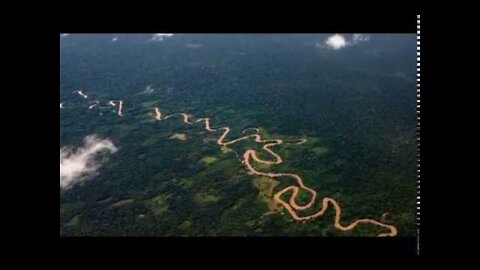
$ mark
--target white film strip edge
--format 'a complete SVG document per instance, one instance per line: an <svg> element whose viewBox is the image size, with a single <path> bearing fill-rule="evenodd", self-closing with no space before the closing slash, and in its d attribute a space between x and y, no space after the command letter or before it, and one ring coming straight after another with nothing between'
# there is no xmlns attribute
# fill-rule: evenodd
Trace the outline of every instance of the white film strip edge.
<svg viewBox="0 0 480 270"><path fill-rule="evenodd" d="M420 190L420 178L421 180L420 171L420 67L421 69L420 60L420 15L417 15L417 39L416 44L417 50L417 65L416 69L417 79L417 101L416 105L417 121L417 192L416 207L417 227L419 230L420 224L420 197L421 199Z"/></svg>

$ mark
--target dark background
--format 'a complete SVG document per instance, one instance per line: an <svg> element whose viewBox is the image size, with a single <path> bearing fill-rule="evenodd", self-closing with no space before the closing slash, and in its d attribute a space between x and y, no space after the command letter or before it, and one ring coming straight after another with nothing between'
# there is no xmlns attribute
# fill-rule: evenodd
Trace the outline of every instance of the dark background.
<svg viewBox="0 0 480 270"><path fill-rule="evenodd" d="M181 23L172 16L163 16L163 19L144 20L144 16L137 15L137 21L131 17L112 21L99 14L79 23L78 18L82 18L88 13L62 14L60 27L53 27L49 35L49 41L43 48L50 53L45 55L45 61L52 61L49 66L50 88L57 88L58 62L50 60L58 58L58 32L178 32L182 28L186 32L229 32L233 29L242 32L393 32L407 33L415 31L414 12L391 14L375 13L363 16L347 16L341 21L332 21L332 17L324 16L304 19L309 16L292 15L296 20L292 21L284 18L266 19L258 16L244 20L226 20L226 16L198 16L194 19L203 18L202 22L184 19ZM431 255L433 251L439 251L440 247L432 244L433 236L442 237L433 226L433 202L435 186L431 181L435 178L434 159L440 159L433 151L435 112L439 112L439 105L435 105L435 96L442 88L433 91L433 58L434 46L432 46L433 24L430 14L422 14L422 91L422 158L429 157L422 160L422 172L424 179L422 183L422 224L421 239L422 255ZM337 241L323 245L328 240L314 239L307 241L300 239L289 239L297 245L303 244L312 248L303 250L305 255L314 256L323 252L333 255L339 250L349 254L362 254L367 256L376 257L391 254L402 256L416 253L410 248L416 239L390 239L386 241L375 239L371 241L359 239L353 240L342 239L348 243ZM211 248L219 250L215 247L226 246L237 250L247 246L258 251L268 246L285 244L286 240L278 239L263 240L259 239L248 239L224 242L218 239L199 241L186 239L180 240L161 240L171 244L171 248L159 247L156 240L126 239L128 245L156 247L145 254L156 254L159 248L163 251L185 249L191 252L198 251L198 247L207 245ZM60 248L66 256L70 250L78 251L85 247L89 247L96 251L107 249L120 250L113 247L120 241L109 239L92 241L88 239L81 240L73 239L62 239ZM44 99L49 106L52 121L43 122L45 126L50 126L51 133L39 134L52 142L51 152L52 162L57 158L56 150L58 123L55 115L58 115L56 91L52 91L52 98L45 99L44 94L37 96L40 100ZM57 199L57 183L53 182L50 189L45 193L50 194L51 201L46 208L51 207L51 223L45 223L52 238L58 238L58 224L56 220L58 216ZM101 244L102 248L92 248L96 244ZM52 179L58 172L52 170Z"/></svg>

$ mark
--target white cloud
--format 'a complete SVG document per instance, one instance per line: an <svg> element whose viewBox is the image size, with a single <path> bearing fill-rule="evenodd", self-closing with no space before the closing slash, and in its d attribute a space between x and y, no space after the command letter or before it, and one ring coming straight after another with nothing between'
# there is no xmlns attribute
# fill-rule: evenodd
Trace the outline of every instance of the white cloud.
<svg viewBox="0 0 480 270"><path fill-rule="evenodd" d="M325 42L326 47L331 49L338 50L345 47L357 44L357 43L369 41L370 40L370 36L369 35L361 34L353 34L351 40L347 40L344 36L339 34L335 34L327 38ZM317 42L316 46L318 47L322 47Z"/></svg>
<svg viewBox="0 0 480 270"><path fill-rule="evenodd" d="M158 34L153 34L153 36L151 40L152 41L164 41L162 40L166 37L170 37L174 35L173 34L157 33Z"/></svg>
<svg viewBox="0 0 480 270"><path fill-rule="evenodd" d="M118 39L118 37L113 37L111 41L114 42L116 42Z"/></svg>
<svg viewBox="0 0 480 270"><path fill-rule="evenodd" d="M333 49L336 50L340 49L346 46L347 46L347 42L345 38L341 35L337 34L330 36L326 41L325 43L328 47Z"/></svg>
<svg viewBox="0 0 480 270"><path fill-rule="evenodd" d="M64 33L59 35L61 36L59 37L66 37L70 34Z"/></svg>
<svg viewBox="0 0 480 270"><path fill-rule="evenodd" d="M84 94L82 90L79 90L75 92L77 93L85 99L89 98L88 97L88 96Z"/></svg>
<svg viewBox="0 0 480 270"><path fill-rule="evenodd" d="M140 92L139 94L143 94L148 95L152 94L154 91L154 90L149 84L145 89L145 90Z"/></svg>
<svg viewBox="0 0 480 270"><path fill-rule="evenodd" d="M370 40L370 36L369 35L361 34L353 34L353 42L354 44L360 42L365 42Z"/></svg>
<svg viewBox="0 0 480 270"><path fill-rule="evenodd" d="M74 151L70 148L65 147L60 150L60 189L67 189L93 175L100 166L100 162L94 159L101 153L114 153L118 150L111 141L107 139L100 139L95 135L91 135L84 138L84 146Z"/></svg>

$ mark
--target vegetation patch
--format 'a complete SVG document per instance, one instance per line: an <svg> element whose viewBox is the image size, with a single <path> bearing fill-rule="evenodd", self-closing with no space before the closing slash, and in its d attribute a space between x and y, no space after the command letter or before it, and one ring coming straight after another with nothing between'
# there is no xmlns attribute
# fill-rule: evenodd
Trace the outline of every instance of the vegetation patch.
<svg viewBox="0 0 480 270"><path fill-rule="evenodd" d="M219 192L212 190L208 190L210 191L197 193L194 197L194 201L197 203L203 204L214 203L220 200L221 196L217 194Z"/></svg>
<svg viewBox="0 0 480 270"><path fill-rule="evenodd" d="M192 223L189 221L187 220L183 222L178 226L178 229L183 230L183 231L189 229L191 227Z"/></svg>
<svg viewBox="0 0 480 270"><path fill-rule="evenodd" d="M314 153L316 154L314 155L320 156L324 155L328 152L328 148L323 146L317 146L309 150L312 151Z"/></svg>
<svg viewBox="0 0 480 270"><path fill-rule="evenodd" d="M177 139L183 141L187 140L187 135L183 133L177 133L173 135L169 138L172 139Z"/></svg>
<svg viewBox="0 0 480 270"><path fill-rule="evenodd" d="M218 158L211 156L207 156L203 157L200 161L205 164L208 165L209 165L217 161L218 159Z"/></svg>
<svg viewBox="0 0 480 270"><path fill-rule="evenodd" d="M221 149L224 154L234 151L232 149L226 146L222 146Z"/></svg>
<svg viewBox="0 0 480 270"><path fill-rule="evenodd" d="M263 176L259 176L261 177L254 177L253 181L253 185L258 189L258 198L260 199L267 204L269 211L274 211L278 208L278 204L273 200L273 191L275 187L279 184L279 182L269 177Z"/></svg>
<svg viewBox="0 0 480 270"><path fill-rule="evenodd" d="M194 182L195 181L191 178L180 178L182 179L178 179L180 180L176 182L177 185L183 189L187 189L191 188Z"/></svg>
<svg viewBox="0 0 480 270"><path fill-rule="evenodd" d="M258 169L260 171L268 171L272 165L270 164L261 163L256 161L252 159L251 163L255 169ZM268 158L267 160L269 160Z"/></svg>
<svg viewBox="0 0 480 270"><path fill-rule="evenodd" d="M78 224L80 220L80 215L78 215L74 216L69 222L67 222L64 226L70 227L68 226L74 226Z"/></svg>
<svg viewBox="0 0 480 270"><path fill-rule="evenodd" d="M248 227L253 227L255 225L255 221L254 220L250 220L250 221L245 222L245 225Z"/></svg>
<svg viewBox="0 0 480 270"><path fill-rule="evenodd" d="M163 214L164 212L168 211L168 206L167 202L168 196L164 195L165 194L161 194L153 198L149 201L149 205L152 211L157 215Z"/></svg>

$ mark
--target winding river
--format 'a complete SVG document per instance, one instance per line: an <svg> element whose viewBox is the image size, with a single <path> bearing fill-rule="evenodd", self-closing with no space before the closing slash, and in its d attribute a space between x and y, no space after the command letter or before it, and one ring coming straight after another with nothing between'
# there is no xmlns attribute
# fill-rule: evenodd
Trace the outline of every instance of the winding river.
<svg viewBox="0 0 480 270"><path fill-rule="evenodd" d="M256 143L266 143L261 148L273 156L274 160L263 160L258 157L257 152L253 149L247 149L243 155L242 163L251 175L265 176L273 179L280 177L289 177L295 179L297 185L292 185L284 188L276 193L273 197L274 201L282 205L288 212L295 221L308 221L323 216L328 209L329 205L332 205L335 211L334 224L335 228L341 231L348 231L352 230L358 225L363 223L383 227L389 231L378 235L379 237L390 236L396 236L398 232L395 226L383 223L377 220L365 218L363 219L358 219L347 225L341 225L341 207L335 199L328 197L322 198L322 207L314 214L303 216L299 215L298 211L306 210L312 207L317 197L317 192L305 185L303 180L299 175L292 173L284 173L262 172L255 169L251 164L251 160L264 164L279 164L283 162L282 157L269 148L277 145L281 145L283 141L279 139L271 140L262 140L259 130L255 128L255 134L248 135L229 141L224 141L230 131L229 127L212 128L210 124L210 118L200 118L194 121L190 121L190 116L185 113L176 113L168 115L163 118L159 107L154 107L155 119L159 121L168 119L174 116L181 116L185 124L192 124L204 122L205 130L210 132L223 131L216 143L221 146L227 146L252 137ZM303 205L297 204L296 199L300 189L304 190L311 194L311 199L307 204ZM290 191L292 192L287 202L281 196ZM295 144L302 144L308 141L305 139L301 139ZM382 216L382 220L384 219L386 212ZM241 134L245 134L246 128Z"/></svg>

